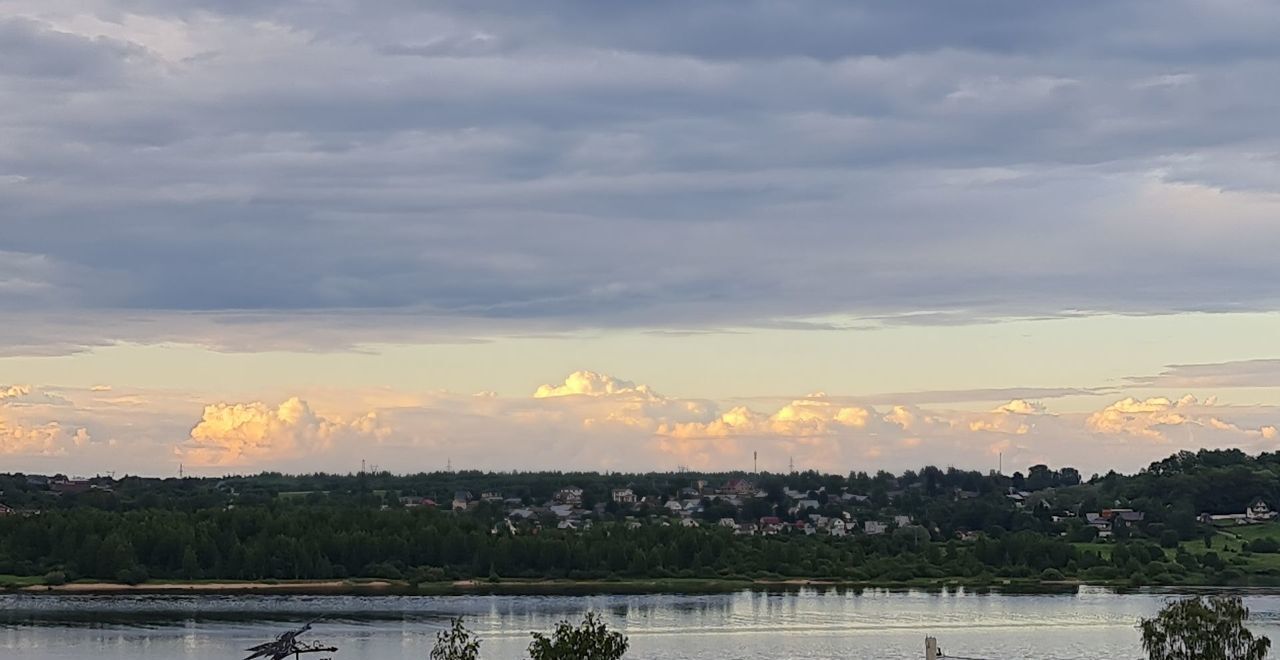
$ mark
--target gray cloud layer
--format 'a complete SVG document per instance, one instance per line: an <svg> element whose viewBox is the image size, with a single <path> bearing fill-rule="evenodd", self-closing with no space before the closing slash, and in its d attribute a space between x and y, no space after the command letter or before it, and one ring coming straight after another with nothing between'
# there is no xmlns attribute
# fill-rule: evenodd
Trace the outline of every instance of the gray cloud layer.
<svg viewBox="0 0 1280 660"><path fill-rule="evenodd" d="M192 316L236 311L238 319L341 315L352 332L458 335L617 326L691 329L764 324L835 314L935 323L1086 312L1134 314L1278 309L1277 138L1274 116L1280 6L1262 2L1000 3L719 2L326 2L9 0L0 40L0 120L0 313L96 320L89 333L62 326L51 339L6 336L24 352L59 352L99 339L162 340ZM303 342L352 342L306 333Z"/></svg>

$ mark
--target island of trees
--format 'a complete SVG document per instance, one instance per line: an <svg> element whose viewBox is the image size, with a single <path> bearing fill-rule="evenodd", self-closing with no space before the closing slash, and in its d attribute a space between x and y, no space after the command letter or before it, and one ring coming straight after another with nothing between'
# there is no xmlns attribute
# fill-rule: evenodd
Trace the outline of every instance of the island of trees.
<svg viewBox="0 0 1280 660"><path fill-rule="evenodd" d="M505 587L522 589L545 583L574 582L622 588L704 588L806 581L854 585L979 585L1091 583L1117 585L1280 585L1280 527L1271 511L1280 501L1280 454L1216 450L1177 454L1130 475L1111 473L1083 478L1077 470L1040 465L1009 475L927 467L898 474L522 473L443 472L423 474L286 475L271 473L229 478L68 478L63 475L0 474L0 589L43 589L69 583L332 582L420 592Z"/></svg>

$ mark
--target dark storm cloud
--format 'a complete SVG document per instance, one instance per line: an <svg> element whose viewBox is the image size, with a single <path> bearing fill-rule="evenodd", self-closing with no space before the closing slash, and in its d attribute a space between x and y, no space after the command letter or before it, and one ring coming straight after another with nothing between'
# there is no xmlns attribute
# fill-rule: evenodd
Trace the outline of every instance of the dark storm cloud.
<svg viewBox="0 0 1280 660"><path fill-rule="evenodd" d="M953 323L1093 313L1276 310L1277 181L1274 76L1280 8L1258 2L906 3L796 2L186 2L16 0L0 33L0 134L0 311L12 317L72 319L71 328L7 330L11 351L49 352L114 340L170 341L176 333L237 350L281 343L277 331L218 342L215 328L190 322L244 311L296 321L295 346L625 326L684 332L743 326L783 327L834 314L883 323ZM315 318L344 320L321 332Z"/></svg>

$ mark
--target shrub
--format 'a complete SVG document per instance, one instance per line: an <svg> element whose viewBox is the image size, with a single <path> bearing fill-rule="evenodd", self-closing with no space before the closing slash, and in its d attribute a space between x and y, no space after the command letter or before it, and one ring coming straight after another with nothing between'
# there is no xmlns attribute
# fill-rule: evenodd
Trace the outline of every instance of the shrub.
<svg viewBox="0 0 1280 660"><path fill-rule="evenodd" d="M1057 569L1053 568L1048 568L1041 572L1040 579L1043 581L1061 581L1065 579L1065 577L1063 573Z"/></svg>

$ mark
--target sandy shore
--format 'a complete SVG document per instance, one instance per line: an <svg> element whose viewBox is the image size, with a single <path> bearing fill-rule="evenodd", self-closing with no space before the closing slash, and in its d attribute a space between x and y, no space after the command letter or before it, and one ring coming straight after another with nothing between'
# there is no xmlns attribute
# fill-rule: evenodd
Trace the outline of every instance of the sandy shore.
<svg viewBox="0 0 1280 660"><path fill-rule="evenodd" d="M116 593L131 592L154 593L160 592L191 593L296 592L340 592L388 589L394 584L384 581L360 582L332 581L293 581L289 582L198 582L176 583L152 582L136 585L102 582L80 582L54 586L33 585L22 588L23 592L80 593Z"/></svg>

